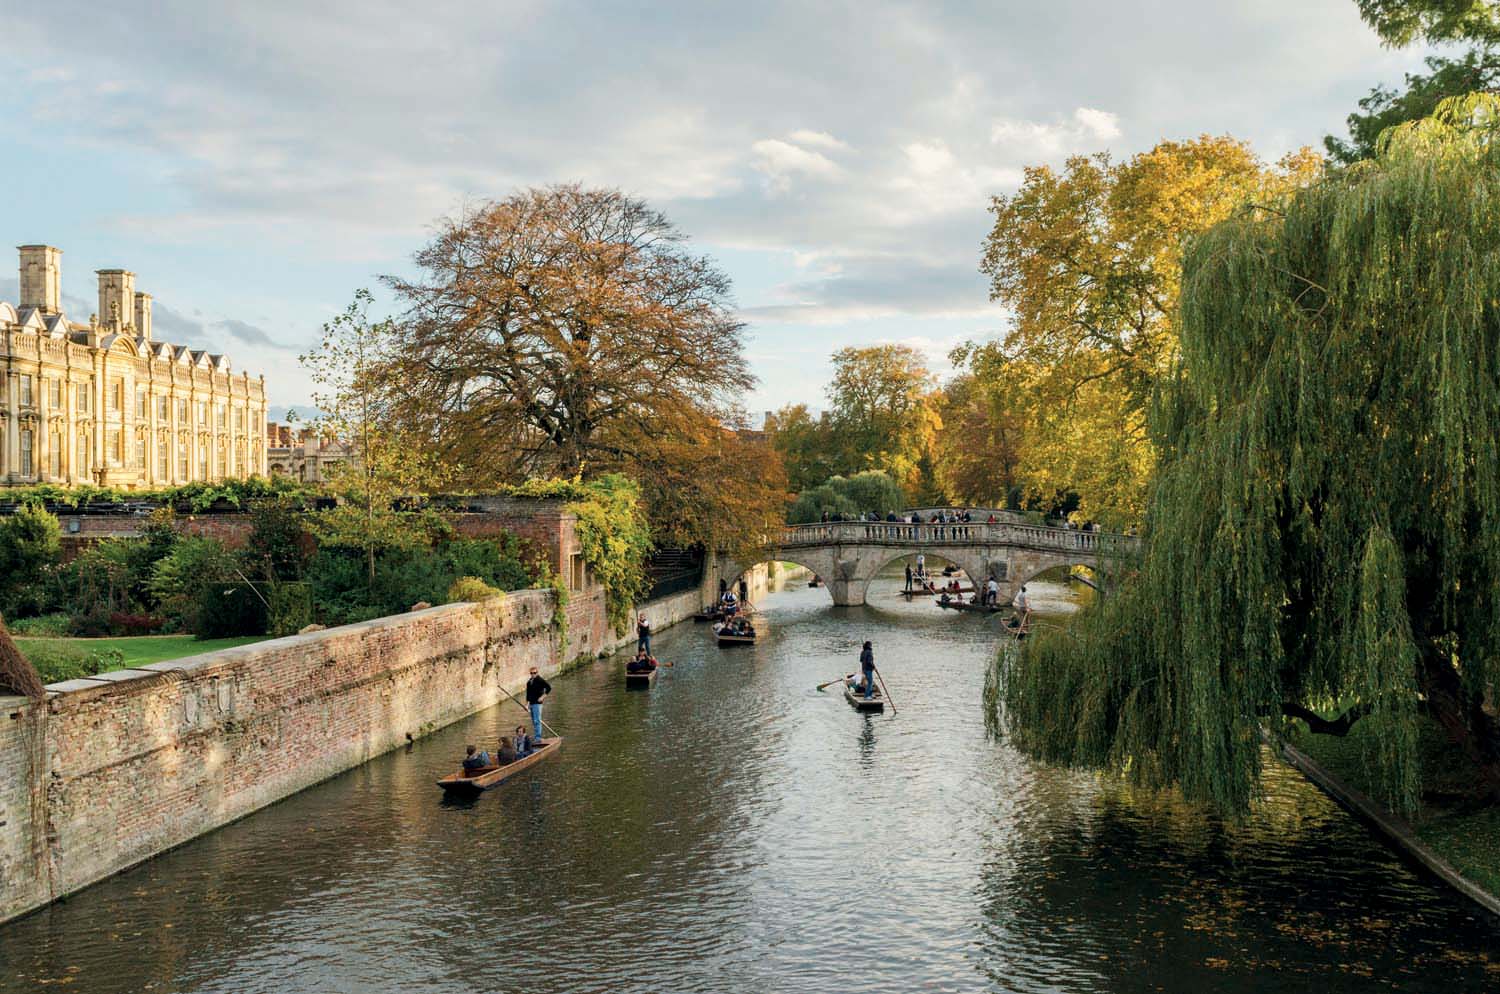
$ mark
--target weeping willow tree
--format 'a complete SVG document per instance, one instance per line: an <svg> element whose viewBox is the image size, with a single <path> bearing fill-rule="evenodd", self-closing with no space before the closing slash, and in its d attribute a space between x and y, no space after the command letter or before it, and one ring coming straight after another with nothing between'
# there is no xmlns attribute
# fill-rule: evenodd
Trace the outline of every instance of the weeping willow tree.
<svg viewBox="0 0 1500 994"><path fill-rule="evenodd" d="M1152 432L1161 456L1138 561L1123 565L1118 591L1065 630L1047 633L997 662L991 716L1020 748L1046 761L1117 770L1149 786L1177 786L1189 797L1230 813L1245 810L1260 773L1259 728L1296 717L1319 733L1343 734L1356 722L1375 723L1367 758L1393 804L1411 811L1420 793L1416 723L1429 713L1472 761L1476 792L1500 801L1500 724L1484 702L1500 676L1500 290L1500 101L1476 96L1444 104L1434 117L1388 132L1377 158L1334 173L1272 205L1253 205L1194 241L1184 258L1180 363L1153 403Z"/></svg>

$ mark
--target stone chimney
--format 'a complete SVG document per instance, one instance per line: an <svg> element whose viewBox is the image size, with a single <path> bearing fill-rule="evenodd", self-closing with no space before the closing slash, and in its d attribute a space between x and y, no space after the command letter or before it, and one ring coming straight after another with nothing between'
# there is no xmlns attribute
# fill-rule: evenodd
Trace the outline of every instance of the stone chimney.
<svg viewBox="0 0 1500 994"><path fill-rule="evenodd" d="M60 313L60 249L45 245L26 245L18 247L20 255L20 297L18 304L21 309L37 308L49 315Z"/></svg>
<svg viewBox="0 0 1500 994"><path fill-rule="evenodd" d="M134 314L134 273L121 269L98 270L99 313L101 324L108 332L118 332L127 327L132 326Z"/></svg>
<svg viewBox="0 0 1500 994"><path fill-rule="evenodd" d="M134 322L137 334L142 338L149 341L152 337L152 295L142 292L135 292L134 297Z"/></svg>

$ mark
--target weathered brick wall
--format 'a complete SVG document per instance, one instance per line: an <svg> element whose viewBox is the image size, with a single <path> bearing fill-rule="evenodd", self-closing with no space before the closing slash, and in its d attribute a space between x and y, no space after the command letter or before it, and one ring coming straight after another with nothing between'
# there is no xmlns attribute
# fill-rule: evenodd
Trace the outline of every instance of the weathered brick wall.
<svg viewBox="0 0 1500 994"><path fill-rule="evenodd" d="M19 910L51 899L46 872L44 800L45 779L41 776L44 744L44 707L20 697L0 697L0 921Z"/></svg>
<svg viewBox="0 0 1500 994"><path fill-rule="evenodd" d="M28 768L27 720L6 715L0 733L0 837L0 921L89 884L493 703L523 686L530 665L552 675L560 669L549 591L523 591L483 605L457 604L56 685L45 706L40 769Z"/></svg>

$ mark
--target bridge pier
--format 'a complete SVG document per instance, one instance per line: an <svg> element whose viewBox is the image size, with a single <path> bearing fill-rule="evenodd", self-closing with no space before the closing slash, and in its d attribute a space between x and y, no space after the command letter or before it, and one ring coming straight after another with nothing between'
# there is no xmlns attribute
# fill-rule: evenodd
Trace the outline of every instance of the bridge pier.
<svg viewBox="0 0 1500 994"><path fill-rule="evenodd" d="M836 606L855 606L865 604L869 580L839 578L835 577L827 580L826 585Z"/></svg>

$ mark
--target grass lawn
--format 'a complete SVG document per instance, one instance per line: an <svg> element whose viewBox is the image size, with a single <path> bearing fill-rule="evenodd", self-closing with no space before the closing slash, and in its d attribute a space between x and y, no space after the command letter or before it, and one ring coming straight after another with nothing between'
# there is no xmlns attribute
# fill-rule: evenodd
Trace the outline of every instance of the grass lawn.
<svg viewBox="0 0 1500 994"><path fill-rule="evenodd" d="M200 640L190 635L109 638L15 638L15 644L36 666L44 681L50 683L117 669L137 667L264 640L268 636L258 636Z"/></svg>
<svg viewBox="0 0 1500 994"><path fill-rule="evenodd" d="M1474 779L1463 756L1431 719L1422 718L1419 740L1424 792L1420 809L1412 823L1416 836L1456 868L1463 875L1492 894L1500 895L1500 805L1478 803L1473 799ZM1345 738L1304 733L1293 743L1339 779L1385 804L1376 774L1365 760L1365 725L1357 722Z"/></svg>

